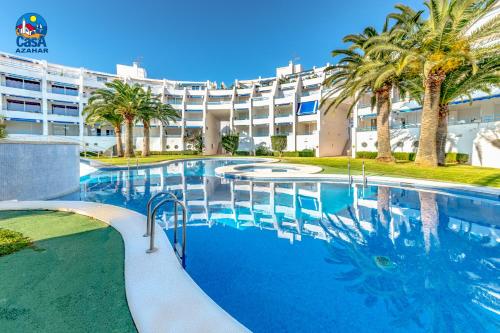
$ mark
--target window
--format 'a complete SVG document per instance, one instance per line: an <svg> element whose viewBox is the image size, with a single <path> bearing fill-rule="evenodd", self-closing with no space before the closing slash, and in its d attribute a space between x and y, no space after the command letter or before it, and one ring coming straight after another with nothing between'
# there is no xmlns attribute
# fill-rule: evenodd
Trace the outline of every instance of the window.
<svg viewBox="0 0 500 333"><path fill-rule="evenodd" d="M78 89L75 87L71 87L60 85L52 85L52 93L59 94L69 95L73 96L77 96L78 94Z"/></svg>
<svg viewBox="0 0 500 333"><path fill-rule="evenodd" d="M52 114L69 116L73 116L75 117L79 116L79 114L78 107L76 106L60 105L54 104L52 106Z"/></svg>
<svg viewBox="0 0 500 333"><path fill-rule="evenodd" d="M6 77L6 86L14 88L30 90L35 91L41 91L41 87L40 82L28 79L10 77Z"/></svg>
<svg viewBox="0 0 500 333"><path fill-rule="evenodd" d="M35 102L23 101L7 99L7 110L11 111L32 112L37 113L41 113L41 105L39 102Z"/></svg>

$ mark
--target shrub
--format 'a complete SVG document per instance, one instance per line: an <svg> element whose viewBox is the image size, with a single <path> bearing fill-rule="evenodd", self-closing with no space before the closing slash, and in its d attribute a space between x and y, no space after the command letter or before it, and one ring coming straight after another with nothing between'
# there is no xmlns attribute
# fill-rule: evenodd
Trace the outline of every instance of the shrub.
<svg viewBox="0 0 500 333"><path fill-rule="evenodd" d="M198 155L199 153L198 151L192 150L186 150L182 151L152 151L151 150L150 155ZM136 151L136 154L139 155L141 154L141 151Z"/></svg>
<svg viewBox="0 0 500 333"><path fill-rule="evenodd" d="M282 153L282 157L315 157L315 150L313 149L305 149L301 151L285 151ZM279 157L279 153L278 152L274 152L274 156Z"/></svg>
<svg viewBox="0 0 500 333"><path fill-rule="evenodd" d="M457 162L460 164L467 164L469 161L469 155L467 154L461 153L457 153Z"/></svg>
<svg viewBox="0 0 500 333"><path fill-rule="evenodd" d="M403 152L394 152L393 155L396 160L403 161L414 161L415 159L416 154L415 153Z"/></svg>
<svg viewBox="0 0 500 333"><path fill-rule="evenodd" d="M377 152L362 151L358 151L357 153L356 151L356 158L373 159L375 159L377 156Z"/></svg>
<svg viewBox="0 0 500 333"><path fill-rule="evenodd" d="M445 159L445 163L457 163L457 153L446 153Z"/></svg>
<svg viewBox="0 0 500 333"><path fill-rule="evenodd" d="M299 157L315 157L315 150L313 149L305 149L299 152Z"/></svg>
<svg viewBox="0 0 500 333"><path fill-rule="evenodd" d="M268 156L272 155L272 152L269 151L268 147L267 147L264 145L260 145L256 147L255 151L255 155L258 156Z"/></svg>
<svg viewBox="0 0 500 333"><path fill-rule="evenodd" d="M20 250L26 247L31 245L32 242L30 238L26 237L20 232L0 228L0 257L6 255L7 255Z"/></svg>
<svg viewBox="0 0 500 333"><path fill-rule="evenodd" d="M283 151L286 149L287 145L287 136L283 135L273 135L275 136L271 136L272 149L277 152L278 152L280 157L283 155Z"/></svg>
<svg viewBox="0 0 500 333"><path fill-rule="evenodd" d="M236 151L235 155L236 154L238 156L249 156L250 154L250 152L248 151Z"/></svg>
<svg viewBox="0 0 500 333"><path fill-rule="evenodd" d="M299 152L295 151L286 151L282 153L282 157L299 157ZM277 157L279 157L279 153L278 152L274 152L274 156Z"/></svg>
<svg viewBox="0 0 500 333"><path fill-rule="evenodd" d="M232 155L234 155L238 148L239 144L239 134L237 133L229 133L231 134L223 135L222 138L221 142L223 148Z"/></svg>
<svg viewBox="0 0 500 333"><path fill-rule="evenodd" d="M191 135L187 135L183 138L185 143L193 146L194 150L200 153L203 151L204 145L204 140L202 131Z"/></svg>
<svg viewBox="0 0 500 333"><path fill-rule="evenodd" d="M457 153L451 152L453 153L447 153L445 158L445 162L448 163L455 163L464 164L468 163L469 159L469 155L467 154L461 153Z"/></svg>
<svg viewBox="0 0 500 333"><path fill-rule="evenodd" d="M6 125L0 122L0 139L2 139L6 137L7 136L6 129L5 130Z"/></svg>

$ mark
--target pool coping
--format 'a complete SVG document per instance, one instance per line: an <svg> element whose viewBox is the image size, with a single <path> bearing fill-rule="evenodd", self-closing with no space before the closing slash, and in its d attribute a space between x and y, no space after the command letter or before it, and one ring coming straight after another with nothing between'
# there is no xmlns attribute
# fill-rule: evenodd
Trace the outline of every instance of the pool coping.
<svg viewBox="0 0 500 333"><path fill-rule="evenodd" d="M285 177L286 178L296 178L318 173L322 171L322 167L304 164L282 163L273 161L268 163L252 163L232 165L228 165L219 167L214 170L216 176L233 179L243 179L247 180L254 179L266 179L273 178L273 179ZM261 171L245 171L239 169L246 167L260 167L264 164L268 164L271 163L273 167L294 169L292 171L284 172L272 172L260 170Z"/></svg>
<svg viewBox="0 0 500 333"><path fill-rule="evenodd" d="M140 213L116 206L91 202L79 201L0 201L0 210L52 210L72 212L100 220L115 228L122 236L125 249L125 286L128 305L138 331L146 333L153 332L247 332L250 331L230 315L216 303L201 289L181 266L171 247L170 243L165 233L155 224L157 230L156 243L157 251L151 254L145 254L149 244L149 238L143 237L145 231L146 217Z"/></svg>
<svg viewBox="0 0 500 333"><path fill-rule="evenodd" d="M130 168L143 168L156 167L166 165L172 163L188 161L209 160L223 159L226 160L244 160L263 161L259 163L275 163L281 160L274 158L270 158L250 156L234 156L222 157L198 156L191 158L184 158L161 161L160 162L136 164L137 163L130 163ZM92 159L80 157L80 162L87 164L100 170L108 171L111 170L127 170L129 167L128 165L114 165L97 161ZM131 159L131 162L134 162L134 159Z"/></svg>

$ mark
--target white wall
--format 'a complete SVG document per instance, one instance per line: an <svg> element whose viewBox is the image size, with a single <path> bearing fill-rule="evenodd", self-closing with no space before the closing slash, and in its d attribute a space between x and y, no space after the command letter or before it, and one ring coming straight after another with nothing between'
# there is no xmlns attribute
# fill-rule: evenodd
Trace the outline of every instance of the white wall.
<svg viewBox="0 0 500 333"><path fill-rule="evenodd" d="M493 122L489 123L473 123L448 126L448 138L446 148L446 152L456 152L469 154L471 164L477 166L493 167L500 168L500 149L495 147L491 142L500 139L500 122ZM414 142L418 141L419 133L419 128L409 128L405 129L391 130L391 145L394 152L417 152ZM377 140L376 131L368 131L366 132L357 132L357 151L376 151L375 143ZM399 146L397 142L402 142L404 146ZM363 143L367 143L367 147L363 147Z"/></svg>

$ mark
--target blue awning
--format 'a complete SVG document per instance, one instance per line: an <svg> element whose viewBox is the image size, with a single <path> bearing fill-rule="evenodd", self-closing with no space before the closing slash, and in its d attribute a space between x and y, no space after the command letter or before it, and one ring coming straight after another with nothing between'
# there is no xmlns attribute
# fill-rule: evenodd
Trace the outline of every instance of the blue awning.
<svg viewBox="0 0 500 333"><path fill-rule="evenodd" d="M479 101L492 99L500 97L500 94L495 94L489 95L482 93L477 93L472 99L455 100L448 104L452 105L456 105L474 102L475 101ZM399 109L393 110L401 113L408 112L421 111L422 107L415 101L409 101L411 102L404 103L404 105Z"/></svg>
<svg viewBox="0 0 500 333"><path fill-rule="evenodd" d="M317 112L317 105L318 101L316 99L315 101L311 101L299 103L297 115L305 115L316 114Z"/></svg>
<svg viewBox="0 0 500 333"><path fill-rule="evenodd" d="M200 125L188 125L190 126L185 126L185 128L201 128L204 126Z"/></svg>
<svg viewBox="0 0 500 333"><path fill-rule="evenodd" d="M196 113L203 112L203 109L186 109L185 112L192 112Z"/></svg>
<svg viewBox="0 0 500 333"><path fill-rule="evenodd" d="M40 123L43 121L41 120L33 119L17 118L5 118L5 120L9 121L26 122Z"/></svg>

